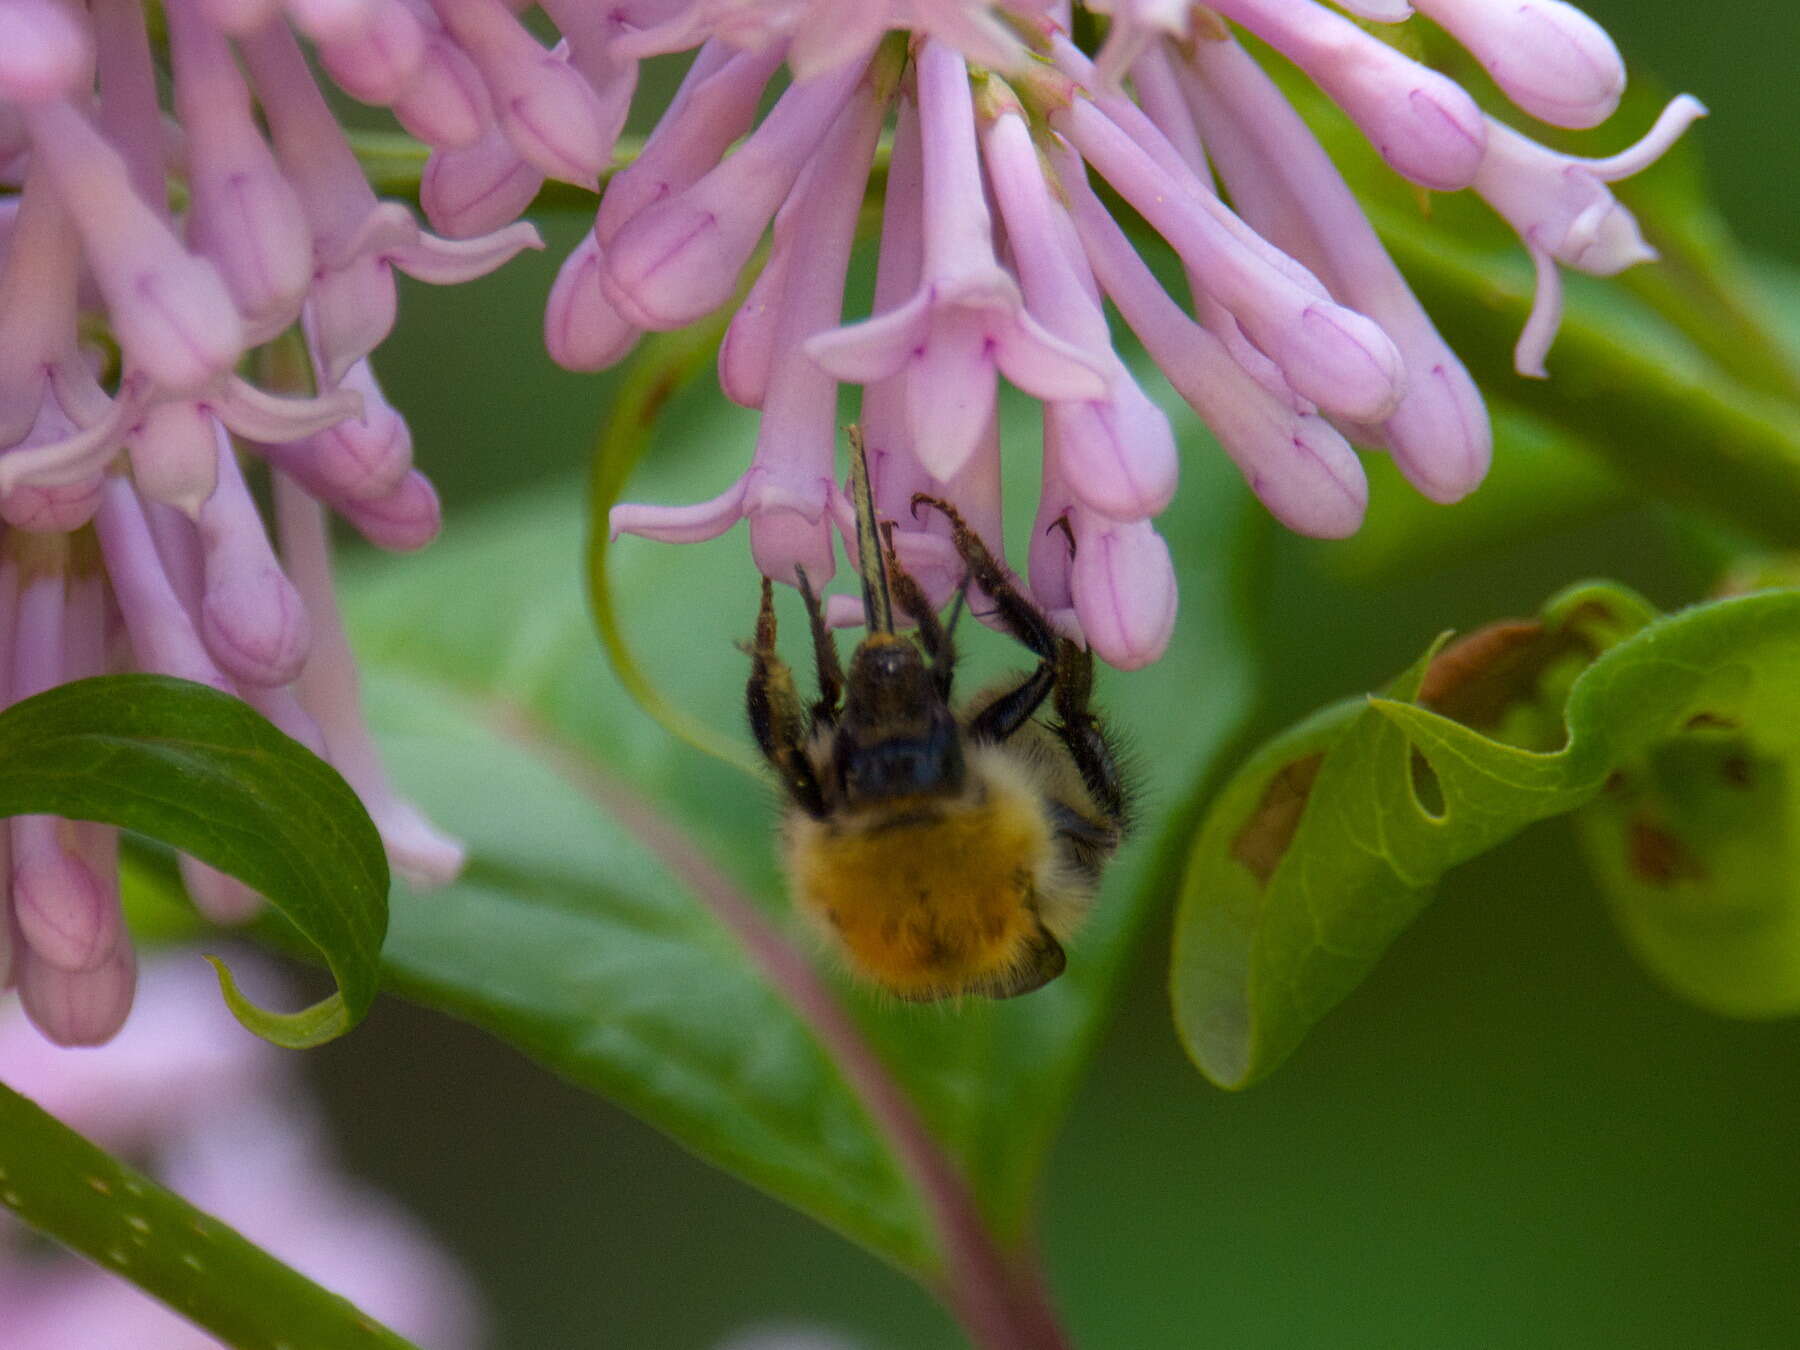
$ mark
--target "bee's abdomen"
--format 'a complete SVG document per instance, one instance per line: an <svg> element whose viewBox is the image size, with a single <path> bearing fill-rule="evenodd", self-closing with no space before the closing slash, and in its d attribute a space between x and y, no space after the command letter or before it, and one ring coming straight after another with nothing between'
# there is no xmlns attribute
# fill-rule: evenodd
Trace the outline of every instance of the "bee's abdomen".
<svg viewBox="0 0 1800 1350"><path fill-rule="evenodd" d="M982 992L1030 959L1043 931L1038 911L1039 879L1055 861L1056 845L1040 804L1007 792L987 792L980 801L927 802L826 827L799 821L790 840L789 863L797 899L824 927L857 971L905 998L932 998L964 992Z"/></svg>

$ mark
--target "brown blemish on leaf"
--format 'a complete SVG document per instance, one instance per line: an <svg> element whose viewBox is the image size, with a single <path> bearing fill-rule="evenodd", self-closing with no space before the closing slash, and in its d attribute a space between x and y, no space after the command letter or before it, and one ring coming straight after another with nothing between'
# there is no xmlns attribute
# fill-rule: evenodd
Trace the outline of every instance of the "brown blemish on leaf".
<svg viewBox="0 0 1800 1350"><path fill-rule="evenodd" d="M1702 711L1690 717L1684 725L1685 731L1720 730L1737 730L1740 724L1733 719L1715 713Z"/></svg>
<svg viewBox="0 0 1800 1350"><path fill-rule="evenodd" d="M1270 780L1258 804L1232 842L1229 855L1248 869L1262 888L1266 886L1288 848L1298 827L1312 787L1324 759L1322 751L1284 765Z"/></svg>
<svg viewBox="0 0 1800 1350"><path fill-rule="evenodd" d="M1747 790L1754 785L1754 766L1749 757L1741 754L1733 754L1726 757L1721 761L1720 768L1721 776L1727 785L1735 788Z"/></svg>
<svg viewBox="0 0 1800 1350"><path fill-rule="evenodd" d="M1704 880L1704 870L1679 839L1665 829L1640 815L1627 825L1627 867L1634 877L1651 885L1665 887L1680 881Z"/></svg>

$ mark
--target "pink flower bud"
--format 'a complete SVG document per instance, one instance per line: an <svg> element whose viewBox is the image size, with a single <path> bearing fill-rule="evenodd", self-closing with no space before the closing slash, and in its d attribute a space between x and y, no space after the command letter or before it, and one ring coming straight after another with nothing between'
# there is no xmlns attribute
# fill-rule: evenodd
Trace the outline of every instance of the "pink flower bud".
<svg viewBox="0 0 1800 1350"><path fill-rule="evenodd" d="M607 116L592 88L558 55L544 51L498 0L437 0L436 7L446 29L479 69L488 88L502 128L520 154L548 176L580 186L595 186L611 155L611 145L603 131Z"/></svg>
<svg viewBox="0 0 1800 1350"><path fill-rule="evenodd" d="M217 422L203 406L191 400L169 400L147 408L127 438L134 480L140 492L152 500L171 505L192 518L216 487L218 463Z"/></svg>
<svg viewBox="0 0 1800 1350"><path fill-rule="evenodd" d="M242 882L182 853L177 860L183 886L201 913L214 924L235 925L245 922L260 911L263 899Z"/></svg>
<svg viewBox="0 0 1800 1350"><path fill-rule="evenodd" d="M1253 489L1280 521L1301 533L1340 538L1358 529L1366 506L1367 486L1359 460L1339 433L1318 417L1302 413L1247 374L1216 337L1187 317L1164 291L1088 186L1086 176L1072 152L1057 158L1057 167L1096 276L1156 363L1207 424Z"/></svg>
<svg viewBox="0 0 1800 1350"><path fill-rule="evenodd" d="M129 941L123 941L102 964L92 969L76 972L59 969L32 952L22 953L17 963L17 978L22 1007L34 1025L50 1040L61 1046L91 1046L104 1044L116 1034L129 1013L136 985L136 960Z"/></svg>
<svg viewBox="0 0 1800 1350"><path fill-rule="evenodd" d="M546 306L544 331L546 347L551 357L567 370L594 371L607 369L626 357L643 333L626 320L606 297L600 282L605 253L591 230L563 262Z"/></svg>
<svg viewBox="0 0 1800 1350"><path fill-rule="evenodd" d="M404 129L420 140L438 149L452 149L474 143L493 119L492 108L478 70L454 42L439 31L427 30L419 68L410 84L393 100L392 110Z"/></svg>
<svg viewBox="0 0 1800 1350"><path fill-rule="evenodd" d="M176 73L175 104L187 133L191 203L186 227L190 243L216 265L248 330L249 341L265 341L293 321L312 277L312 238L297 194L280 171L254 123L248 91L222 36L198 13L197 0L177 0L168 6L171 52Z"/></svg>
<svg viewBox="0 0 1800 1350"><path fill-rule="evenodd" d="M1485 145L1485 120L1471 97L1451 80L1414 61L1317 4L1294 5L1290 0L1218 0L1214 8L1264 39L1302 68L1356 122L1378 151L1398 173L1427 188L1452 192L1472 183Z"/></svg>
<svg viewBox="0 0 1800 1350"><path fill-rule="evenodd" d="M622 226L640 211L691 186L718 162L725 150L751 126L762 91L780 62L780 50L735 52L715 40L701 49L638 157L607 182L594 230L601 245L609 244Z"/></svg>
<svg viewBox="0 0 1800 1350"><path fill-rule="evenodd" d="M433 227L449 238L466 238L484 234L519 218L544 183L544 174L521 156L497 124L472 143L453 149L434 149L427 161L420 187L420 203Z"/></svg>
<svg viewBox="0 0 1800 1350"><path fill-rule="evenodd" d="M83 90L92 79L95 55L86 27L78 16L81 11L49 0L5 0L0 5L0 98L13 103L35 103L61 99Z"/></svg>
<svg viewBox="0 0 1800 1350"><path fill-rule="evenodd" d="M435 539L441 527L441 509L435 492L426 476L416 471L409 471L391 491L379 497L361 500L342 497L330 499L332 506L374 546L394 552L413 552L424 547Z"/></svg>
<svg viewBox="0 0 1800 1350"><path fill-rule="evenodd" d="M1190 72L1171 76L1201 122L1216 163L1246 221L1311 267L1330 285L1333 295L1377 321L1399 348L1408 376L1402 400L1370 438L1388 445L1409 480L1432 500L1455 501L1473 489L1485 475L1491 451L1491 434L1478 389L1438 333L1387 254L1343 180L1311 132L1262 69L1233 41L1196 44Z"/></svg>
<svg viewBox="0 0 1800 1350"><path fill-rule="evenodd" d="M325 496L372 501L386 496L396 488L413 465L413 443L406 419L386 400L367 360L350 367L341 387L362 397L362 412L311 434L305 443L312 475L327 488Z"/></svg>
<svg viewBox="0 0 1800 1350"><path fill-rule="evenodd" d="M160 385L176 392L193 392L233 365L244 347L245 334L227 289L211 264L186 252L156 213L132 190L125 162L85 117L66 102L51 102L32 107L26 115L34 146L83 243L88 265L106 299L113 328L128 358Z"/></svg>
<svg viewBox="0 0 1800 1350"><path fill-rule="evenodd" d="M353 35L318 43L319 62L345 92L363 102L386 106L403 95L423 65L426 34L422 25L401 0L374 0L366 29Z"/></svg>
<svg viewBox="0 0 1800 1350"><path fill-rule="evenodd" d="M1329 410L1360 421L1378 421L1394 408L1404 389L1404 367L1398 350L1373 321L1324 297L1324 287L1295 263L1277 267L1220 221L1220 204L1191 175L1177 176L1182 164L1171 146L1155 160L1090 102L1079 98L1052 119L1081 153L1171 244L1213 297L1233 314L1251 341L1277 364L1294 391ZM1295 269L1312 280L1310 286L1295 277Z"/></svg>
<svg viewBox="0 0 1800 1350"><path fill-rule="evenodd" d="M1114 352L1094 282L1061 206L1053 203L1022 116L1009 111L992 122L983 139L990 179L1001 210L1026 299L1049 331L1082 351L1109 380L1105 398L1091 400L1053 399L1045 415L1057 421L1062 459L1070 488L1084 503L1117 520L1138 519L1161 512L1173 495L1176 478L1176 450L1168 421L1136 384Z"/></svg>
<svg viewBox="0 0 1800 1350"><path fill-rule="evenodd" d="M47 816L18 816L11 819L11 879L13 914L25 942L37 959L58 970L71 972L92 970L108 962L124 939L118 896L109 876L99 875L73 848L76 825Z"/></svg>
<svg viewBox="0 0 1800 1350"><path fill-rule="evenodd" d="M678 195L640 211L609 240L603 281L613 302L630 321L652 330L675 329L710 313L725 302L774 213L793 185L862 71L854 66L790 87L764 121L728 159Z"/></svg>
<svg viewBox="0 0 1800 1350"><path fill-rule="evenodd" d="M141 669L205 683L224 692L233 692L201 639L194 620L179 597L154 540L142 506L128 479L113 475L103 482L101 503L95 522L108 577L125 624L134 660Z"/></svg>
<svg viewBox="0 0 1800 1350"><path fill-rule="evenodd" d="M1602 27L1564 0L1417 0L1418 8L1454 35L1482 64L1509 99L1532 116L1558 126L1581 128L1596 126L1613 113L1626 86L1626 72L1618 50Z"/></svg>
<svg viewBox="0 0 1800 1350"><path fill-rule="evenodd" d="M300 31L319 44L353 40L368 32L373 25L380 0L282 0L282 6L287 16Z"/></svg>
<svg viewBox="0 0 1800 1350"><path fill-rule="evenodd" d="M1148 520L1116 523L1077 507L1071 518L1076 547L1069 580L1075 611L1089 646L1105 661L1123 669L1138 669L1161 658L1172 635L1177 605L1175 574L1167 545Z"/></svg>
<svg viewBox="0 0 1800 1350"><path fill-rule="evenodd" d="M298 675L311 638L307 617L299 596L277 563L254 502L243 479L228 437L216 424L217 486L196 517L203 558L204 589L201 610L201 633L208 650L223 671L246 683L265 686L286 684Z"/></svg>

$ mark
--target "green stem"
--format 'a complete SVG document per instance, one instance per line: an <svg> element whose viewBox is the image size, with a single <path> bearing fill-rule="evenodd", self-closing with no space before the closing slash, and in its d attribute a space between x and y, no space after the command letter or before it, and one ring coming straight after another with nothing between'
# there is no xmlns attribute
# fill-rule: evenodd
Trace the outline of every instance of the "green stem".
<svg viewBox="0 0 1800 1350"><path fill-rule="evenodd" d="M378 196L417 200L430 148L402 132L361 130L346 133L367 180ZM593 211L598 196L590 189L547 179L530 205L530 211L582 210ZM615 150L613 173L631 163L642 148L641 137L622 137Z"/></svg>
<svg viewBox="0 0 1800 1350"><path fill-rule="evenodd" d="M410 1343L357 1310L351 1303L304 1278L229 1228L96 1147L19 1094L0 1084L0 1202L32 1227L140 1287L236 1350L292 1350L296 1347L329 1347L333 1350L417 1350Z"/></svg>
<svg viewBox="0 0 1800 1350"><path fill-rule="evenodd" d="M1622 286L1643 300L1735 378L1760 391L1800 404L1800 364L1779 334L1726 223L1711 207L1696 207L1695 202L1704 198L1698 194L1664 207L1656 197L1637 209L1646 237L1661 255L1660 264L1630 268L1618 278ZM1620 193L1629 203L1634 197L1628 187Z"/></svg>
<svg viewBox="0 0 1800 1350"><path fill-rule="evenodd" d="M611 543L608 519L631 473L647 449L658 417L670 398L712 366L733 305L690 327L647 337L625 371L590 459L588 525L586 556L590 610L597 635L617 678L639 707L679 740L755 778L761 767L734 743L665 698L639 665L626 640L614 607L608 563Z"/></svg>

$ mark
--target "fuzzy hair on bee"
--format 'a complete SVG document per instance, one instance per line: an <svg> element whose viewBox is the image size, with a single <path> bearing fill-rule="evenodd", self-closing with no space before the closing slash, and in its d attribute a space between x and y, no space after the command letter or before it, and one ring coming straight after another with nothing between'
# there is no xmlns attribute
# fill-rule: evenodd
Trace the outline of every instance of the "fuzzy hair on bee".
<svg viewBox="0 0 1800 1350"><path fill-rule="evenodd" d="M851 469L867 633L844 670L817 595L802 572L798 578L810 623L819 692L803 705L791 670L777 654L772 584L764 579L745 699L753 735L784 789L783 859L796 905L857 973L903 1000L926 1001L970 995L1007 998L1037 990L1065 970L1065 942L1091 907L1103 870L1127 832L1129 799L1111 740L1090 704L1091 653L1055 632L950 503L922 494L912 504L944 514L970 581L992 600L1001 625L1037 659L1034 668L952 707L954 632L962 596L945 626L878 530L863 449L851 428ZM916 636L895 632L896 607L914 620ZM1048 703L1055 720L1038 716Z"/></svg>

